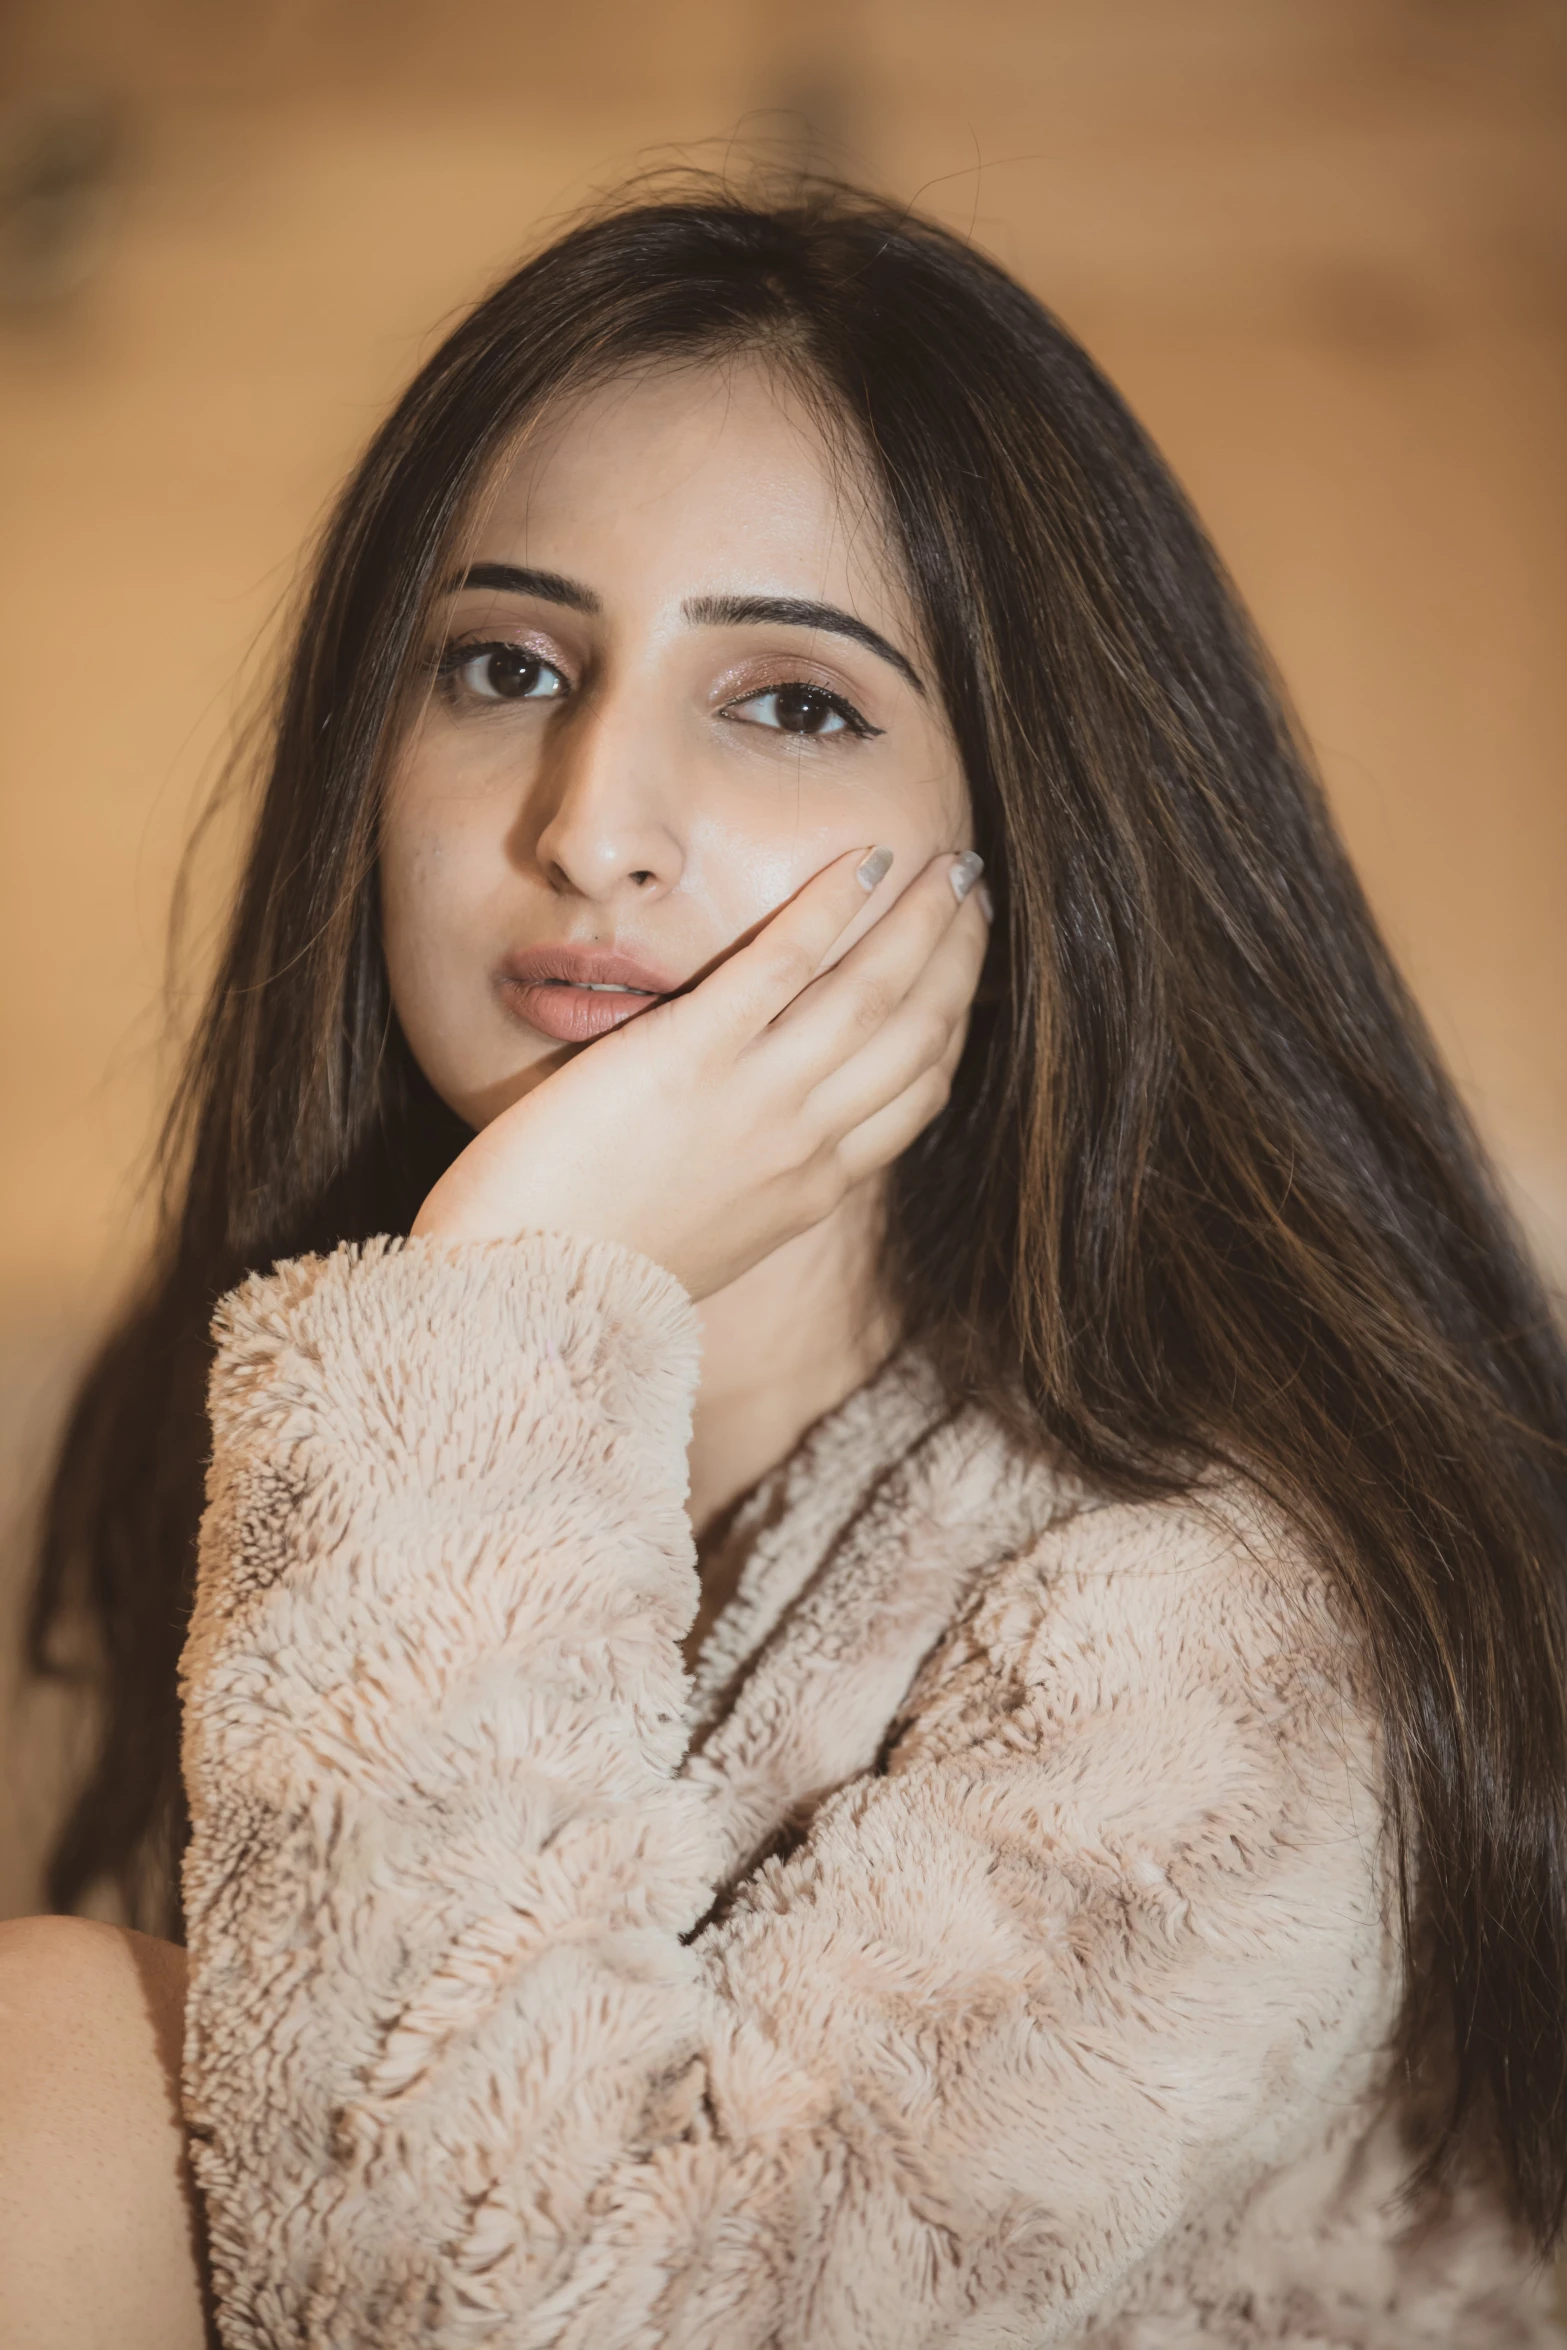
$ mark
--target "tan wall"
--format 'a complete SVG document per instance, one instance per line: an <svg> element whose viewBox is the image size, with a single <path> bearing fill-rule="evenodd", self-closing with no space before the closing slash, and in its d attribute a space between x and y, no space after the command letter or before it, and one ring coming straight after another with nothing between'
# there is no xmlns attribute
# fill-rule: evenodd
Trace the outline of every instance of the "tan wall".
<svg viewBox="0 0 1567 2350"><path fill-rule="evenodd" d="M1362 871L1549 1258L1567 1267L1567 945L1558 912L1567 865L1566 235L1562 210L1567 11L1516 0L814 0L787 13L757 0L579 0L578 7L285 0L223 17L169 0L14 7L0 50L13 182L49 92L86 93L117 140L101 209L83 199L79 286L48 298L13 218L0 241L0 825L0 1417L31 1429L8 1476L15 1496L45 1420L41 1366L82 1331L134 1249L137 1174L166 1070L158 981L173 869L235 706L235 681L294 574L295 554L356 445L442 323L548 219L655 148L730 135L801 137L801 108L852 168L968 226L1057 306L1112 369L1190 484L1294 686ZM0 1847L0 1911L24 1903L52 1765L35 1715L29 1826ZM196 912L211 924L218 856Z"/></svg>

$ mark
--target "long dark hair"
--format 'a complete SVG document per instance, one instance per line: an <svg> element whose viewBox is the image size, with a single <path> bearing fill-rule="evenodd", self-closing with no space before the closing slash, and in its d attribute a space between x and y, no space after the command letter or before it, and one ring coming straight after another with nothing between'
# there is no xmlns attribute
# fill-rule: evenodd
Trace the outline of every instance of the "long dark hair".
<svg viewBox="0 0 1567 2350"><path fill-rule="evenodd" d="M54 1854L51 1897L66 1907L109 1878L138 1917L166 1924L180 1836L175 1681L201 1496L208 1315L243 1270L407 1223L464 1136L415 1067L392 1014L377 931L376 838L381 780L404 717L432 584L495 462L542 402L623 367L757 350L794 373L861 456L904 562L966 770L997 901L1000 981L976 1022L948 1109L896 1169L885 1268L911 1336L928 1344L956 1392L986 1397L1116 1491L1169 1492L1215 1461L1240 1467L1282 1500L1328 1567L1360 1635L1380 1710L1409 1956L1406 2059L1441 2088L1427 2175L1485 2139L1540 2243L1556 2236L1567 2195L1567 1365L1557 1331L1445 1074L1378 937L1268 666L1204 535L1143 431L1070 335L1005 273L943 230L852 191L811 184L771 201L701 184L627 197L559 237L478 305L424 368L374 440L327 528L278 706L271 765L227 944L165 1138L170 1210L146 1288L85 1379L59 1455L30 1626L38 1665L74 1602L89 1608L105 1654L103 1744Z"/></svg>

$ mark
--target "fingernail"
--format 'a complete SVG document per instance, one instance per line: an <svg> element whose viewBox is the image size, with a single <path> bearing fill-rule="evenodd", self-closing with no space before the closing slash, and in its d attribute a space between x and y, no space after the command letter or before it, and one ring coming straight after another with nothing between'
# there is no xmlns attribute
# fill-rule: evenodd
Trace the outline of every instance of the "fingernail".
<svg viewBox="0 0 1567 2350"><path fill-rule="evenodd" d="M969 851L959 856L949 871L949 877L954 894L960 902L966 898L983 871L985 861L977 852Z"/></svg>
<svg viewBox="0 0 1567 2350"><path fill-rule="evenodd" d="M976 899L988 923L993 923L995 914L994 900L987 884L980 882L975 893Z"/></svg>
<svg viewBox="0 0 1567 2350"><path fill-rule="evenodd" d="M879 846L872 849L857 869L857 878L864 890L868 893L874 890L890 869L894 861L894 853L890 847Z"/></svg>

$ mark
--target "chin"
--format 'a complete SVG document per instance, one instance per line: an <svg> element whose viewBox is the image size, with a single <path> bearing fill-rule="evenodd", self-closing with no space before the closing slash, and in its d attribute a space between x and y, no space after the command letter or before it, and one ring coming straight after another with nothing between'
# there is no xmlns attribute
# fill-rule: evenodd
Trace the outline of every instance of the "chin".
<svg viewBox="0 0 1567 2350"><path fill-rule="evenodd" d="M449 1107L475 1130L481 1130L534 1089L582 1047L557 1044L541 1051L537 1058L482 1083L451 1090L436 1086Z"/></svg>

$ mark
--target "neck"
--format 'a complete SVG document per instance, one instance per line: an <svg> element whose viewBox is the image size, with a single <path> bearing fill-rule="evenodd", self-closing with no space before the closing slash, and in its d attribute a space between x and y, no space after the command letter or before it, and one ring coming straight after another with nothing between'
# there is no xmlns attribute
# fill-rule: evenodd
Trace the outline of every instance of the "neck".
<svg viewBox="0 0 1567 2350"><path fill-rule="evenodd" d="M772 1253L735 1282L702 1302L703 1365L690 1450L690 1514L697 1533L789 1453L807 1428L862 1384L890 1353L896 1332L875 1281L884 1203L880 1184L866 1184L850 1195L831 1217Z"/></svg>

